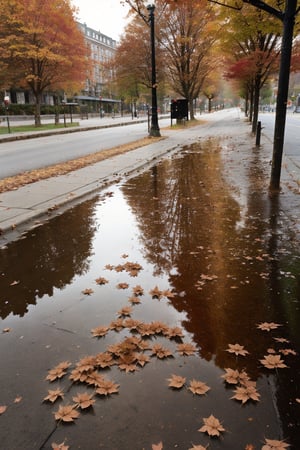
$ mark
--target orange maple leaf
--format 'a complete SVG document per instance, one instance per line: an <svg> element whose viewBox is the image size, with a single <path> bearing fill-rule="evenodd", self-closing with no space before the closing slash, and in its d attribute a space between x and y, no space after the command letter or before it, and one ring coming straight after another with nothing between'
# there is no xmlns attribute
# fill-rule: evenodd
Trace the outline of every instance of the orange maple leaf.
<svg viewBox="0 0 300 450"><path fill-rule="evenodd" d="M230 353L234 353L237 356L245 356L250 353L248 351L243 348L245 347L237 343L235 344L229 344L229 347L225 350Z"/></svg>
<svg viewBox="0 0 300 450"><path fill-rule="evenodd" d="M197 431L199 431L205 433L206 433L210 436L216 436L216 437L220 436L220 433L226 431L225 429L217 418L212 415L211 415L207 418L203 418L204 425Z"/></svg>
<svg viewBox="0 0 300 450"><path fill-rule="evenodd" d="M166 380L170 382L169 383L168 386L175 389L181 389L184 385L186 381L186 378L178 375L174 375L174 374L171 376L172 377Z"/></svg>
<svg viewBox="0 0 300 450"><path fill-rule="evenodd" d="M265 439L265 444L262 448L261 450L284 450L289 447L289 444L288 444L283 441L267 439Z"/></svg>
<svg viewBox="0 0 300 450"><path fill-rule="evenodd" d="M287 367L283 360L282 360L280 355L276 355L270 354L263 357L265 358L259 361L265 366L265 367L269 369L280 368L285 368Z"/></svg>
<svg viewBox="0 0 300 450"><path fill-rule="evenodd" d="M244 405L248 400L259 401L260 394L257 392L254 381L253 383L249 382L246 386L242 386L238 387L234 390L235 394L232 398L241 401Z"/></svg>
<svg viewBox="0 0 300 450"><path fill-rule="evenodd" d="M160 442L157 444L152 444L152 450L163 450L163 444L164 443Z"/></svg>
<svg viewBox="0 0 300 450"><path fill-rule="evenodd" d="M177 345L177 351L180 355L184 356L184 355L188 356L192 355L196 352L196 348L193 344L189 343L183 343Z"/></svg>
<svg viewBox="0 0 300 450"><path fill-rule="evenodd" d="M93 400L93 395L91 395L87 393L78 393L77 396L76 396L72 398L75 403L75 406L80 408L82 409L86 409L92 406L95 402L94 398Z"/></svg>
<svg viewBox="0 0 300 450"><path fill-rule="evenodd" d="M264 331L269 331L277 328L282 325L277 323L271 322L264 322L257 324L257 328Z"/></svg>
<svg viewBox="0 0 300 450"><path fill-rule="evenodd" d="M48 390L48 395L42 400L47 401L51 401L49 402L54 403L59 397L63 398L64 396L64 394L62 390L61 389L58 389L54 390Z"/></svg>
<svg viewBox="0 0 300 450"><path fill-rule="evenodd" d="M207 394L205 393L210 390L210 387L208 386L203 382L193 379L190 381L190 385L188 389L194 394L201 395Z"/></svg>
<svg viewBox="0 0 300 450"><path fill-rule="evenodd" d="M64 406L60 406L58 411L57 411L54 413L55 417L56 420L60 420L64 422L73 422L79 416L79 412L76 410L74 405L68 405Z"/></svg>

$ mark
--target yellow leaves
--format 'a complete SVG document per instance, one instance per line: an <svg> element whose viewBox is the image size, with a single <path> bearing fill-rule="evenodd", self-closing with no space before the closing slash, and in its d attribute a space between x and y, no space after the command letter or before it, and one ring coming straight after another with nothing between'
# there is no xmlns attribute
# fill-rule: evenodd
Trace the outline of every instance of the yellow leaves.
<svg viewBox="0 0 300 450"><path fill-rule="evenodd" d="M68 423L72 422L79 417L79 412L76 410L74 405L67 405L65 406L59 406L59 410L54 413L55 418L57 421L68 422Z"/></svg>
<svg viewBox="0 0 300 450"><path fill-rule="evenodd" d="M263 364L263 366L269 369L286 368L287 366L281 358L281 356L276 354L277 355L270 354L265 356L264 357L264 358L259 361Z"/></svg>
<svg viewBox="0 0 300 450"><path fill-rule="evenodd" d="M267 439L265 439L265 446L264 444L261 450L284 450L290 447L289 446L289 445L283 441Z"/></svg>
<svg viewBox="0 0 300 450"><path fill-rule="evenodd" d="M244 346L242 346L239 344L229 344L228 350L227 348L226 351L230 353L234 353L237 356L245 356L250 353L248 351L244 349Z"/></svg>
<svg viewBox="0 0 300 450"><path fill-rule="evenodd" d="M199 431L205 433L206 433L210 436L215 437L219 437L221 432L227 431L225 429L217 418L212 415L211 415L207 418L203 418L204 425L197 431Z"/></svg>

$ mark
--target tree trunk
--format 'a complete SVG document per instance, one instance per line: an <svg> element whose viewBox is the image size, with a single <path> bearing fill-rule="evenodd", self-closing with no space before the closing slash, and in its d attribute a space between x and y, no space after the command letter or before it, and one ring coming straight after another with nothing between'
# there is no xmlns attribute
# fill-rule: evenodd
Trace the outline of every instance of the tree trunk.
<svg viewBox="0 0 300 450"><path fill-rule="evenodd" d="M35 109L35 126L37 127L41 126L41 95L42 94L38 93L36 94L35 95L36 100Z"/></svg>
<svg viewBox="0 0 300 450"><path fill-rule="evenodd" d="M194 103L193 99L190 99L189 104L190 120L194 120L195 119L194 110Z"/></svg>
<svg viewBox="0 0 300 450"><path fill-rule="evenodd" d="M261 76L259 75L257 75L255 79L254 92L253 113L252 128L252 132L255 133L256 133L257 123L258 118L259 102L260 92L261 80Z"/></svg>

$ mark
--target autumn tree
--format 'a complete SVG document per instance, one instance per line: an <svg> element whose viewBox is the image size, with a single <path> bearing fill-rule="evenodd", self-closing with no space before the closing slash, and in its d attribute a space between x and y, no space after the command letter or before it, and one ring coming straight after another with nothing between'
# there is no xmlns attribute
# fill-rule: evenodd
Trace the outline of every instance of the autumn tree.
<svg viewBox="0 0 300 450"><path fill-rule="evenodd" d="M244 4L241 10L228 13L229 10L226 9L227 24L224 28L224 33L222 37L224 52L230 55L231 63L228 70L231 78L237 77L240 81L244 80L244 87L249 91L244 95L250 99L250 118L252 121L252 131L255 133L258 115L260 90L265 84L271 74L278 69L278 59L280 51L280 33L281 29L280 24L276 19L271 17L265 12L255 8L252 5Z"/></svg>
<svg viewBox="0 0 300 450"><path fill-rule="evenodd" d="M87 50L84 42L84 38L76 23L75 16L75 11L69 0L0 0L1 16L0 44L1 50L0 60L1 60L0 68L4 67L7 69L0 75L0 83L7 88L17 86L30 89L36 100L35 124L40 126L40 107L43 93L48 90L66 89L77 89L85 79L88 65L87 60Z"/></svg>
<svg viewBox="0 0 300 450"><path fill-rule="evenodd" d="M126 28L125 32L117 48L114 63L114 71L116 75L116 81L118 90L121 96L131 101L135 101L139 99L142 93L148 95L151 84L151 58L149 42L149 30L140 16L136 16ZM157 78L160 83L163 79L163 65L161 62L161 51L156 51L156 59L158 63Z"/></svg>
<svg viewBox="0 0 300 450"><path fill-rule="evenodd" d="M199 96L205 79L212 70L217 61L211 56L211 50L217 39L218 36L213 7L204 0L177 0L176 2L168 0L157 0L156 5L156 39L164 54L164 66L166 74L166 80L172 90L179 96L186 98L189 102L190 114L190 118L194 119L194 111L193 100ZM146 2L141 0L125 0L131 7L134 12L144 19L147 24L147 17Z"/></svg>

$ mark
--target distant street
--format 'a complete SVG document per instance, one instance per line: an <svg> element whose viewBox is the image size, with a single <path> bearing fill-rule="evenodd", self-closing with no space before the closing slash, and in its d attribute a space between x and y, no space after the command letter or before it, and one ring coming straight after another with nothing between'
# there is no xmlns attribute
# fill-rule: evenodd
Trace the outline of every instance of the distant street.
<svg viewBox="0 0 300 450"><path fill-rule="evenodd" d="M56 135L33 139L9 142L0 144L0 179L10 176L13 176L24 172L68 161L85 155L132 142L143 138L148 135L147 122L139 124L133 123L129 125L111 128L106 128L60 135ZM169 124L170 120L165 119L160 123L165 126ZM93 121L85 121L84 125L88 126L93 125Z"/></svg>
<svg viewBox="0 0 300 450"><path fill-rule="evenodd" d="M288 112L286 119L285 137L284 146L284 153L289 156L298 155L300 147L300 114L295 112L295 114ZM275 117L275 113L261 113L259 116L259 120L261 121L263 129L262 132L269 138L273 141L274 127Z"/></svg>

